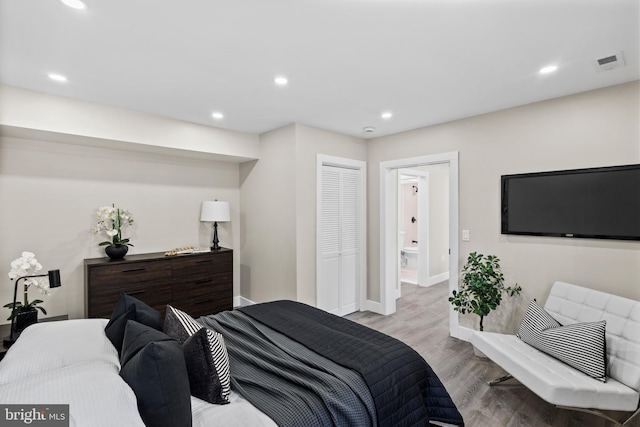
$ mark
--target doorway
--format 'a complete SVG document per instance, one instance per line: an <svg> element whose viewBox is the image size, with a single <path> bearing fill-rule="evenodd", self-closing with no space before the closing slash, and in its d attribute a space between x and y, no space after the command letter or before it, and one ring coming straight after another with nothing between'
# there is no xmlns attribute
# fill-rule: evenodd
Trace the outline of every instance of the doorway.
<svg viewBox="0 0 640 427"><path fill-rule="evenodd" d="M458 289L459 254L458 241L458 220L459 216L458 189L458 151L440 154L389 161L380 163L380 269L380 297L383 314L393 314L396 310L396 299L399 276L398 271L400 267L397 230L398 215L397 208L398 170L405 168L417 168L424 165L443 164L448 164L448 193L449 220L448 231L449 253L448 261L449 279L449 294ZM449 305L449 322L450 336L459 337L459 326L457 313Z"/></svg>
<svg viewBox="0 0 640 427"><path fill-rule="evenodd" d="M399 258L397 298L401 298L402 283L424 286L427 286L429 271L429 171L422 170L427 166L423 166L419 168L397 169L398 197L398 240Z"/></svg>

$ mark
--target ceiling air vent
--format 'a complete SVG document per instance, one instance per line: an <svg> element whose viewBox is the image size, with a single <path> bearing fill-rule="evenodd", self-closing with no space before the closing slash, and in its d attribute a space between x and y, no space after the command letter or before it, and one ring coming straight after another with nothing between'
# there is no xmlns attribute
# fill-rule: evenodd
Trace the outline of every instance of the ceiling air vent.
<svg viewBox="0 0 640 427"><path fill-rule="evenodd" d="M622 52L618 52L618 53L595 60L595 66L597 71L606 71L611 70L615 68L623 67L625 65L624 58Z"/></svg>

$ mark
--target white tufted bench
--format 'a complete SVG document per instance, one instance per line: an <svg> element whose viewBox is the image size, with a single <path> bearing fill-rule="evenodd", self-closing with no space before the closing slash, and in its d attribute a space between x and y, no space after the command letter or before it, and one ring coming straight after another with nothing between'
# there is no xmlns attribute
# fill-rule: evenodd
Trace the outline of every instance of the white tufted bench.
<svg viewBox="0 0 640 427"><path fill-rule="evenodd" d="M640 302L562 282L555 282L544 307L558 322L564 325L573 323L606 320L607 380L603 383L526 344L514 335L483 332L475 332L471 340L474 346L511 375L489 383L493 385L512 376L543 399L559 407L597 414L619 425L625 425L639 413L640 383ZM633 412L624 422L619 422L602 413L602 409Z"/></svg>

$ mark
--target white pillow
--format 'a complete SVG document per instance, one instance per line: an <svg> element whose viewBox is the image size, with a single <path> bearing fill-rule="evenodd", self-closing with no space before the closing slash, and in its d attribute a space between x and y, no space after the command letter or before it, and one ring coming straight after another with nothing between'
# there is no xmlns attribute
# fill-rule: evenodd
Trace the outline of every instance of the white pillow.
<svg viewBox="0 0 640 427"><path fill-rule="evenodd" d="M0 384L4 384L31 376L36 375L62 367L85 363L109 364L115 373L119 373L120 366L117 352L106 336L104 330L108 319L76 319L72 320L37 323L25 329L18 339L9 349L4 358L0 363Z"/></svg>

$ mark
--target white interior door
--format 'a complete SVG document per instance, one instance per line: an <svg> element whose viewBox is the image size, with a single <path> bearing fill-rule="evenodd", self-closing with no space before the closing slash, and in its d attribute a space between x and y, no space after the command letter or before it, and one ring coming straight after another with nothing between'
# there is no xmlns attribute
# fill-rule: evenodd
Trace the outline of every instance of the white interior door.
<svg viewBox="0 0 640 427"><path fill-rule="evenodd" d="M361 188L361 170L322 164L320 177L321 185L319 203L318 249L317 282L317 307L341 316L359 310L361 273L361 235L362 231L361 216L362 193Z"/></svg>
<svg viewBox="0 0 640 427"><path fill-rule="evenodd" d="M339 315L345 315L358 310L358 279L359 270L358 266L359 258L359 191L360 185L359 180L360 176L357 170L342 168L341 191L340 263L341 267L340 288L340 304Z"/></svg>
<svg viewBox="0 0 640 427"><path fill-rule="evenodd" d="M317 307L332 313L337 314L340 308L339 285L342 274L340 260L341 199L340 195L341 177L339 168L323 166L321 176L322 182L320 215L318 219L320 223L318 240L320 253L317 269Z"/></svg>

